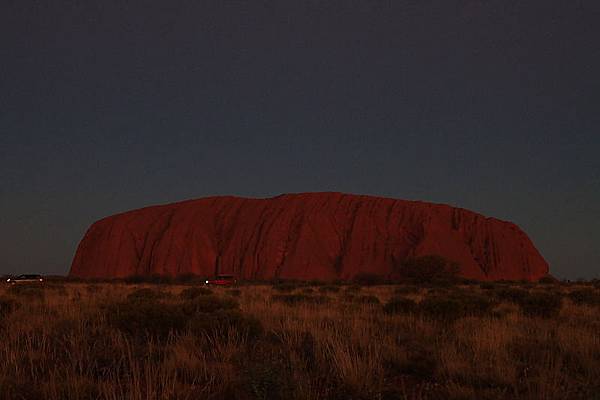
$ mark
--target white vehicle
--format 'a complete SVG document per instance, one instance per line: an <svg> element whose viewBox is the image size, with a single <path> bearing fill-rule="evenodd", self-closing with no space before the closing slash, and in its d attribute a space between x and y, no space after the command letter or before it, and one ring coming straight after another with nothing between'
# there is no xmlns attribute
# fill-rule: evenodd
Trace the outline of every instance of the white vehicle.
<svg viewBox="0 0 600 400"><path fill-rule="evenodd" d="M10 284L24 284L39 283L43 282L43 279L41 275L28 274L24 274L16 277L12 277L7 279L6 282Z"/></svg>

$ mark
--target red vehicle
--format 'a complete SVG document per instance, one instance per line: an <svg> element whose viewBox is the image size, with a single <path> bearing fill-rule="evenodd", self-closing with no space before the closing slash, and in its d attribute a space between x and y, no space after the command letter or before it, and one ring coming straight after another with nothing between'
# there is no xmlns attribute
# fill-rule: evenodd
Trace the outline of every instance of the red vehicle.
<svg viewBox="0 0 600 400"><path fill-rule="evenodd" d="M205 281L205 284L208 285L229 286L233 285L237 282L233 275L229 275L219 274L221 275L217 275L215 279L209 279Z"/></svg>

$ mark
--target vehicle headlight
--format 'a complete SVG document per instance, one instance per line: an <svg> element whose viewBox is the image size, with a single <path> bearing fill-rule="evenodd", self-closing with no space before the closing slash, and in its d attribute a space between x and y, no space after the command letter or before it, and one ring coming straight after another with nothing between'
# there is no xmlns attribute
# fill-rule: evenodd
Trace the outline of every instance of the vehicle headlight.
<svg viewBox="0 0 600 400"><path fill-rule="evenodd" d="M7 282L10 282L11 281L10 277L8 280L7 278Z"/></svg>
<svg viewBox="0 0 600 400"><path fill-rule="evenodd" d="M207 280L206 279L205 284L208 284L210 282Z"/></svg>

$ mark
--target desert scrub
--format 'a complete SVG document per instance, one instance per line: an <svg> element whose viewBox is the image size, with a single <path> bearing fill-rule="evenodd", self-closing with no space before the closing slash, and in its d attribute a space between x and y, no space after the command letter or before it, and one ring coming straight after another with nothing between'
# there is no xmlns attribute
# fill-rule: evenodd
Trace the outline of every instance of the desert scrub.
<svg viewBox="0 0 600 400"><path fill-rule="evenodd" d="M568 296L574 303L579 305L583 304L593 306L600 306L600 291L592 289L582 289L580 290L576 290L569 293Z"/></svg>
<svg viewBox="0 0 600 400"><path fill-rule="evenodd" d="M274 295L271 297L272 301L281 302L285 304L290 306L300 304L324 304L329 302L330 298L326 296L320 295L313 296L301 294L283 294L281 295Z"/></svg>
<svg viewBox="0 0 600 400"><path fill-rule="evenodd" d="M0 297L0 319L1 319L9 314L18 308L20 304L14 300L10 298L4 297Z"/></svg>
<svg viewBox="0 0 600 400"><path fill-rule="evenodd" d="M524 299L528 297L529 291L517 288L512 288L508 287L504 288L497 289L494 293L495 296L498 300L510 302L517 304L524 300Z"/></svg>
<svg viewBox="0 0 600 400"><path fill-rule="evenodd" d="M327 285L319 288L319 292L324 293L338 293L340 290L339 286Z"/></svg>
<svg viewBox="0 0 600 400"><path fill-rule="evenodd" d="M384 301L393 296L394 286L370 288L362 293L344 293L324 306L314 307L303 299L288 306L285 302L269 301L272 295L308 296L300 291L289 293L273 293L270 286L244 286L240 299L227 295L227 289L214 289L215 294L187 300L180 297L181 285L163 289L177 296L126 301L126 297L135 288L117 283L97 283L104 288L99 292L86 290L87 283L64 284L70 296L66 299L54 290L45 290L46 302L40 305L35 299L3 293L0 298L12 300L21 308L10 312L1 322L0 337L0 398L61 400L74 399L130 399L134 400L185 399L288 399L292 400L345 399L370 400L415 399L594 399L600 391L600 342L597 335L600 314L583 302L568 301L568 307L555 319L541 319L524 314L509 318L498 318L486 313L472 315L458 320L424 317L418 304L411 302L412 312L386 313L383 306L362 306L341 301L345 295L375 295ZM481 290L478 283L467 288L462 286L429 293L422 289L414 299L448 297L463 305L470 294L497 299L495 290ZM146 307L159 328L139 316ZM563 289L565 293L592 288L579 284ZM546 285L535 284L532 293L549 291ZM501 306L518 312L520 306L502 301ZM73 301L74 292L80 293L85 302Z"/></svg>
<svg viewBox="0 0 600 400"><path fill-rule="evenodd" d="M129 301L111 304L106 307L106 314L109 324L115 328L137 339L142 339L151 336L161 339L166 339L171 332L180 332L185 326L186 318L180 306L175 304L165 304L153 299L147 299L135 297L133 301Z"/></svg>
<svg viewBox="0 0 600 400"><path fill-rule="evenodd" d="M226 294L233 297L240 297L242 293L241 290L237 289L230 289L226 291Z"/></svg>
<svg viewBox="0 0 600 400"><path fill-rule="evenodd" d="M354 297L353 302L360 304L366 304L377 305L381 303L378 297L373 295L360 295Z"/></svg>
<svg viewBox="0 0 600 400"><path fill-rule="evenodd" d="M197 298L201 296L205 296L213 294L212 290L202 287L190 287L192 288L187 288L183 290L180 294L180 297L185 300L189 300Z"/></svg>
<svg viewBox="0 0 600 400"><path fill-rule="evenodd" d="M235 300L229 297L220 297L213 295L207 295L205 296L201 296L189 301L184 302L180 307L186 315L192 315L198 313L209 313L224 310L235 310L239 309L239 303Z"/></svg>
<svg viewBox="0 0 600 400"><path fill-rule="evenodd" d="M142 288L134 291L127 296L127 301L137 301L158 300L167 297L166 293L159 290L147 288Z"/></svg>
<svg viewBox="0 0 600 400"><path fill-rule="evenodd" d="M195 335L205 335L215 338L225 335L229 332L235 331L238 335L254 339L260 336L263 331L262 324L257 318L243 314L237 310L219 310L219 311L208 313L196 313L188 320L188 328L191 333Z"/></svg>
<svg viewBox="0 0 600 400"><path fill-rule="evenodd" d="M433 350L426 345L415 340L410 340L403 348L403 357L396 358L392 357L393 353L384 355L384 361L387 373L393 375L407 375L416 378L426 380L431 380L434 376L438 367L438 363Z"/></svg>
<svg viewBox="0 0 600 400"><path fill-rule="evenodd" d="M28 299L43 300L45 297L44 289L40 286L28 285L12 285L7 291L7 293L16 297Z"/></svg>
<svg viewBox="0 0 600 400"><path fill-rule="evenodd" d="M344 291L347 293L356 293L362 290L362 288L360 285L352 284L354 285L347 286Z"/></svg>
<svg viewBox="0 0 600 400"><path fill-rule="evenodd" d="M384 305L383 310L386 314L402 314L411 313L415 312L417 308L417 304L412 300L406 298L400 297L393 297Z"/></svg>
<svg viewBox="0 0 600 400"><path fill-rule="evenodd" d="M409 294L413 294L418 293L420 289L418 286L410 285L403 285L395 288L393 293L400 296Z"/></svg>
<svg viewBox="0 0 600 400"><path fill-rule="evenodd" d="M562 305L562 297L552 293L537 292L535 293L531 293L519 301L517 301L524 315L531 317L553 318L558 316Z"/></svg>
<svg viewBox="0 0 600 400"><path fill-rule="evenodd" d="M497 288L497 286L495 283L489 282L484 282L479 285L480 289L485 290L493 290Z"/></svg>
<svg viewBox="0 0 600 400"><path fill-rule="evenodd" d="M300 287L298 284L292 283L279 283L281 284L276 284L272 286L273 290L280 292L287 293L293 292L294 291Z"/></svg>
<svg viewBox="0 0 600 400"><path fill-rule="evenodd" d="M490 298L474 294L460 293L450 293L444 296L434 296L425 298L419 305L419 312L426 316L437 319L450 321L467 316L482 316L489 312L495 304Z"/></svg>

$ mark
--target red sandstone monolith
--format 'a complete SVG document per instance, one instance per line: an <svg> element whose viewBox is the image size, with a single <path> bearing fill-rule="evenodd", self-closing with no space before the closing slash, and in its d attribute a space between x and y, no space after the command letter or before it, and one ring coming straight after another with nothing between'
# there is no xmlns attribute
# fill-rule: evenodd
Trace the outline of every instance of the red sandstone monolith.
<svg viewBox="0 0 600 400"><path fill-rule="evenodd" d="M69 275L78 277L111 278L151 274L213 276L218 273L235 275L240 279L316 279L320 280L351 279L360 273L371 273L390 277L406 257L437 254L458 263L461 276L481 280L536 280L548 274L548 265L524 232L512 223L486 217L470 211L445 205L336 193L309 193L284 195L266 199L252 199L233 197L213 197L139 209L102 219L90 227L79 245Z"/></svg>

